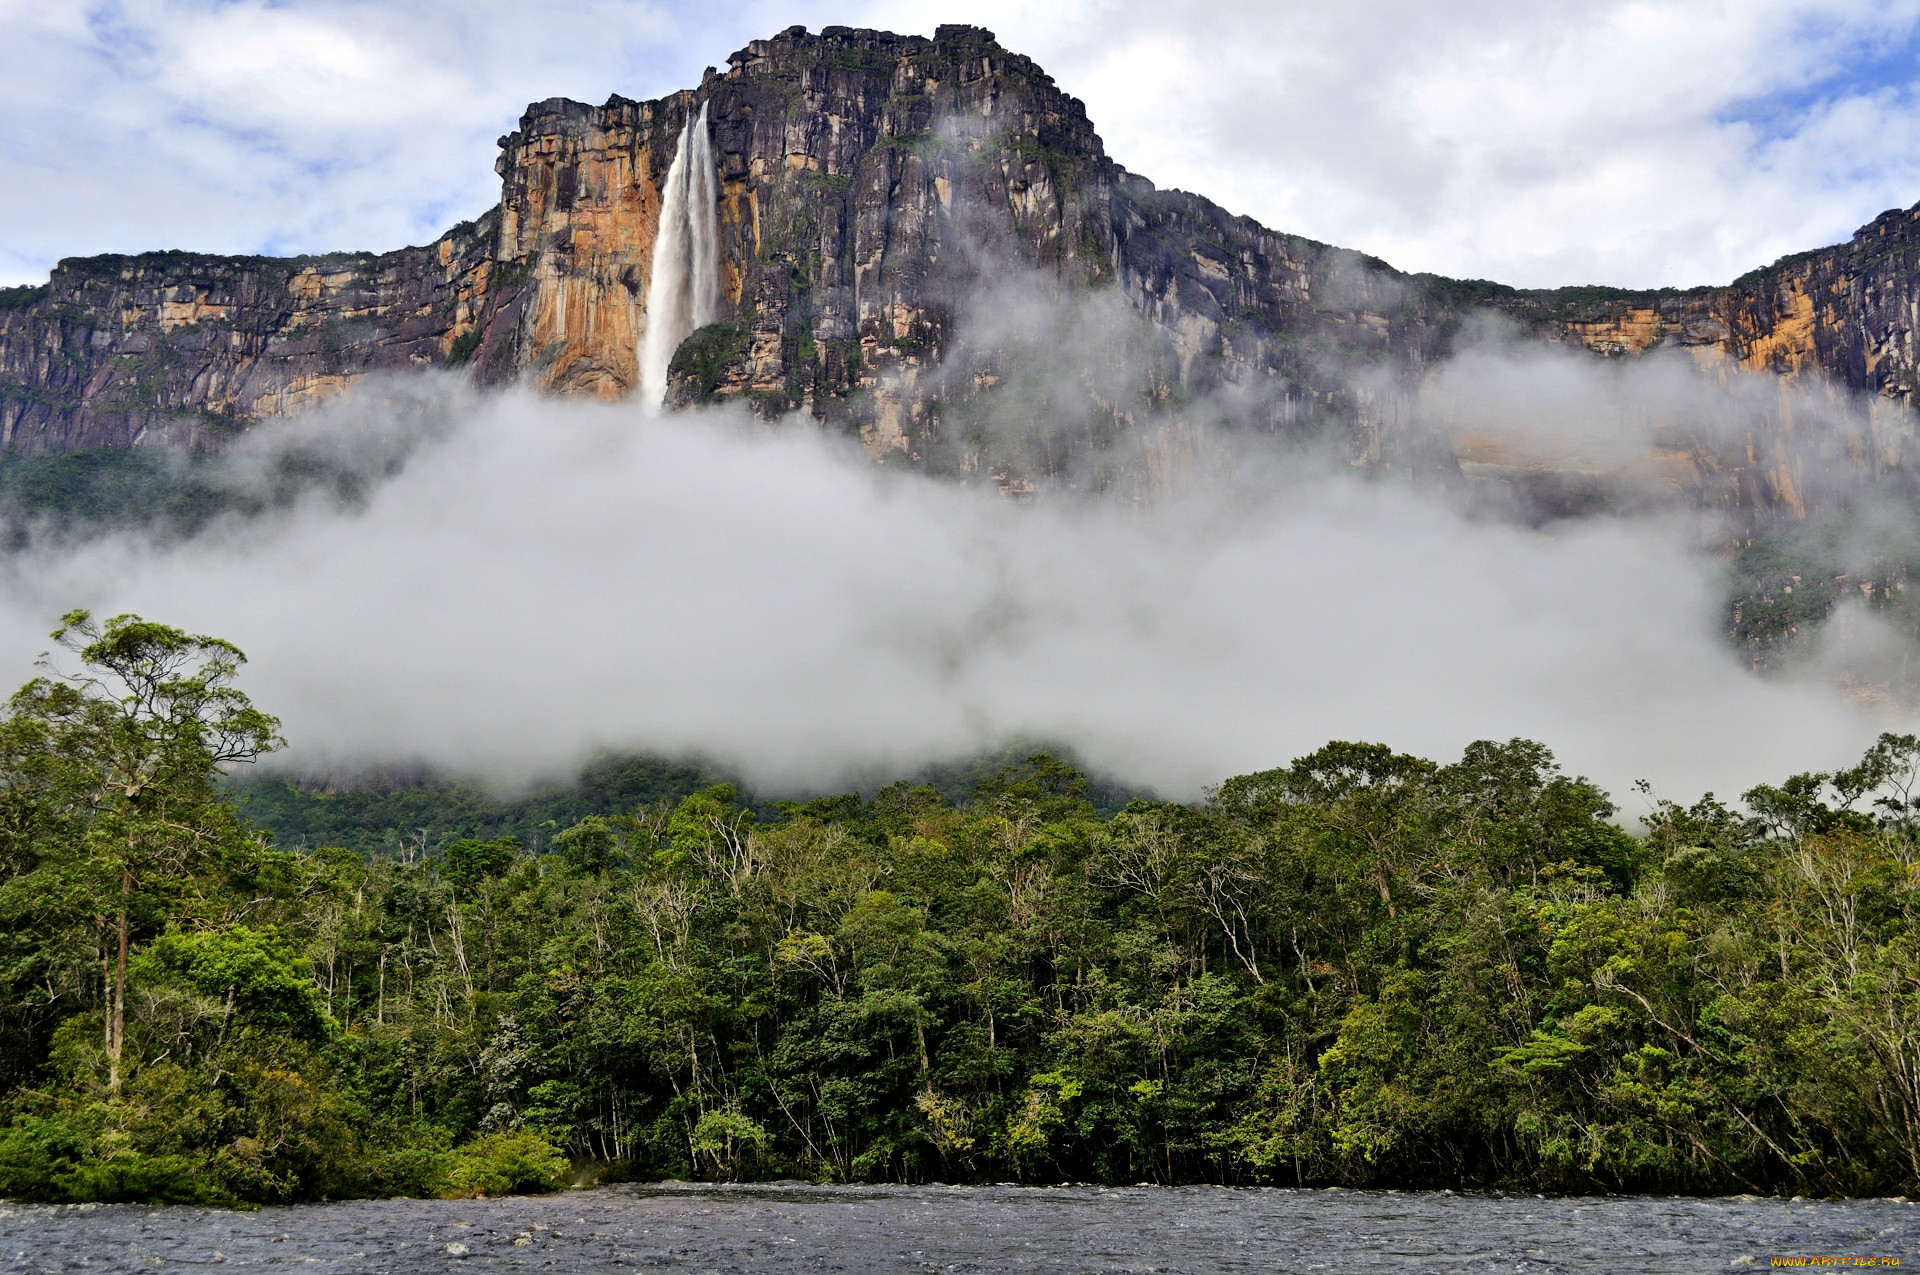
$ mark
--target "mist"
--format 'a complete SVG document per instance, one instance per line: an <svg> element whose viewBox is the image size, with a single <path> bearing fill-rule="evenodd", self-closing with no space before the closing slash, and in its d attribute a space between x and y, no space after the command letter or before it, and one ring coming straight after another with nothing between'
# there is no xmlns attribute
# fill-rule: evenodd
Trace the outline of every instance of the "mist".
<svg viewBox="0 0 1920 1275"><path fill-rule="evenodd" d="M1725 646L1716 563L1689 550L1697 529L1683 517L1593 518L1540 530L1472 516L1443 490L1301 465L1149 506L1044 500L1029 505L885 466L806 422L766 426L719 411L667 415L512 392L482 396L448 379L415 381L403 394L359 393L288 429L302 438L351 435L397 470L350 505L316 496L275 517L238 520L170 545L130 535L30 550L8 560L0 577L0 659L23 681L61 611L133 612L236 641L250 656L242 686L285 722L289 764L302 768L421 763L510 783L561 773L602 749L701 754L732 767L762 792L822 791L1021 737L1060 741L1096 770L1175 798L1237 773L1279 765L1333 738L1376 740L1445 760L1476 738L1535 737L1622 800L1638 778L1681 800L1849 762L1897 717L1840 696L1828 681L1756 678Z"/></svg>
<svg viewBox="0 0 1920 1275"><path fill-rule="evenodd" d="M1528 340L1503 321L1486 317L1463 333L1457 353L1426 376L1418 391L1418 415L1447 438L1466 476L1556 476L1560 482L1605 489L1612 509L1686 505L1716 512L1723 522L1711 532L1737 541L1768 527L1845 507L1876 483L1898 489L1902 456L1913 451L1914 416L1898 404L1866 397L1814 375L1795 378L1739 371L1712 346L1653 350L1633 358L1598 358L1585 349Z"/></svg>

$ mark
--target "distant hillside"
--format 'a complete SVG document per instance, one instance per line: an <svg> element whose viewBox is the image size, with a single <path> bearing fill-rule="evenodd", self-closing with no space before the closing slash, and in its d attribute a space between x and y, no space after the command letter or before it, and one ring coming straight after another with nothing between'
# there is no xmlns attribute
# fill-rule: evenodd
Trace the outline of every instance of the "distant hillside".
<svg viewBox="0 0 1920 1275"><path fill-rule="evenodd" d="M530 851L544 852L553 834L588 816L628 814L663 801L671 803L720 783L734 784L743 801L771 814L779 801L822 796L815 792L753 793L727 769L698 759L610 755L587 764L571 782L543 784L519 795L503 796L468 778L422 774L367 773L329 776L242 772L228 781L247 819L288 848L344 847L366 856L414 858L435 854L457 839L515 837ZM1013 740L994 749L865 785L868 797L885 782L932 786L952 805L965 805L982 783L1042 750L1072 760L1072 750ZM1088 799L1102 815L1113 815L1134 798L1154 795L1098 776L1090 778Z"/></svg>

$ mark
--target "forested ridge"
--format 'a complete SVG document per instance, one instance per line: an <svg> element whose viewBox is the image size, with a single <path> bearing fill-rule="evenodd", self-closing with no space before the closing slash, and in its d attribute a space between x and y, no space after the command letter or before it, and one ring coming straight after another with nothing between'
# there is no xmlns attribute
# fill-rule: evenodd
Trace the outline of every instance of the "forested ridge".
<svg viewBox="0 0 1920 1275"><path fill-rule="evenodd" d="M0 737L0 1196L260 1202L344 1195L494 1194L610 1177L1283 1183L1860 1195L1920 1190L1920 978L1915 784L1920 740L1887 735L1853 768L1752 789L1741 804L1652 802L1643 837L1620 830L1609 798L1529 741L1478 742L1444 766L1371 744L1333 743L1280 769L1228 779L1194 805L1137 800L1103 817L1076 769L1042 754L998 771L957 804L930 784L757 808L726 784L555 829L538 855L513 837L457 838L389 854L277 845L237 811L222 771L279 747L279 726L236 688L242 656L226 643L134 619L71 615L58 635L62 656L11 698Z"/></svg>
<svg viewBox="0 0 1920 1275"><path fill-rule="evenodd" d="M553 837L588 816L622 814L666 800L670 803L726 782L735 785L736 799L760 816L779 816L779 801L747 790L724 768L696 758L609 754L590 760L568 779L553 778L504 793L472 779L420 770L358 771L322 776L236 771L224 784L245 818L287 848L345 847L368 857L417 856L462 839L495 840L509 835L534 854L553 850ZM982 781L1042 750L1071 762L1071 753L1017 741L961 759L924 766L904 783L934 787L949 802L962 805ZM1113 814L1142 792L1117 781L1089 776L1087 796L1098 813ZM882 785L869 784L868 796Z"/></svg>

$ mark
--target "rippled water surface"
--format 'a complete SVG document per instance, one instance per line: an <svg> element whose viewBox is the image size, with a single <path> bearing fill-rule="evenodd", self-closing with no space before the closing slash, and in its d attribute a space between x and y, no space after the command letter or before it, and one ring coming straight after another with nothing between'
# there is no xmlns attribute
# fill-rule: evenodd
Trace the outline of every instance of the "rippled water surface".
<svg viewBox="0 0 1920 1275"><path fill-rule="evenodd" d="M1214 1188L917 1188L665 1185L609 1188L554 1197L471 1201L375 1201L275 1208L253 1213L131 1206L37 1206L0 1203L0 1271L115 1271L220 1265L323 1272L452 1271L517 1267L577 1271L671 1268L691 1272L843 1271L1300 1272L1692 1272L1767 1267L1775 1255L1900 1257L1920 1264L1920 1207L1900 1201L1834 1203L1739 1199L1545 1199L1528 1196Z"/></svg>

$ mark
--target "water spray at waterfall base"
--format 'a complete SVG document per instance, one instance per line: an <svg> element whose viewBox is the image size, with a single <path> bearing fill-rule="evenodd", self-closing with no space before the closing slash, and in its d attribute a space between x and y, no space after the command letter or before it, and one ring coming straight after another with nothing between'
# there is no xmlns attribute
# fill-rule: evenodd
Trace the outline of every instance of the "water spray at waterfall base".
<svg viewBox="0 0 1920 1275"><path fill-rule="evenodd" d="M639 350L639 386L642 403L657 408L664 402L670 361L680 342L695 330L716 320L719 312L717 197L716 166L709 133L707 105L703 103L697 119L690 117L682 129L662 190L662 207L647 291L645 328Z"/></svg>

